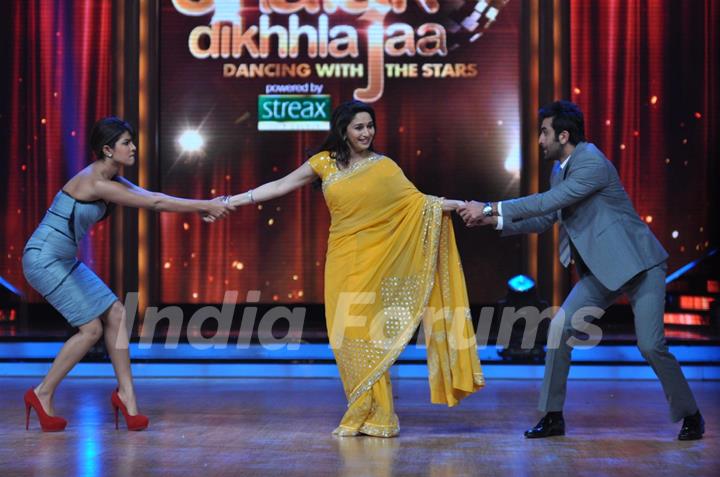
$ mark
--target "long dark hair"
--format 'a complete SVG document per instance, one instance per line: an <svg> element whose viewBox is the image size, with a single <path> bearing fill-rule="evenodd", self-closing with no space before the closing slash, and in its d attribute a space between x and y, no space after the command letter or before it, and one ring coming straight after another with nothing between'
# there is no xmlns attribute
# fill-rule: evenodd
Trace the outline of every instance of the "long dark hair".
<svg viewBox="0 0 720 477"><path fill-rule="evenodd" d="M322 151L329 151L332 158L336 160L339 165L346 168L349 164L351 151L346 139L346 132L349 125L357 114L363 112L368 113L371 117L374 124L375 122L375 113L373 108L369 105L360 101L352 100L340 104L333 112L331 119L331 128L330 132L321 145L312 151L311 156ZM373 143L371 143L369 149L374 152Z"/></svg>
<svg viewBox="0 0 720 477"><path fill-rule="evenodd" d="M96 122L93 127L90 136L90 147L98 159L104 158L103 147L107 145L113 148L120 137L124 132L128 132L132 136L134 136L134 131L131 125L125 121L117 117L111 116L102 119Z"/></svg>

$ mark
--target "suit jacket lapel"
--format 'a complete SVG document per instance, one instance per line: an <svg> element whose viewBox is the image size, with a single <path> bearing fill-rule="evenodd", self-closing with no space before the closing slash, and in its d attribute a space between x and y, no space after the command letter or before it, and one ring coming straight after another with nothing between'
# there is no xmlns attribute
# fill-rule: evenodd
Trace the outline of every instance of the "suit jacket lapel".
<svg viewBox="0 0 720 477"><path fill-rule="evenodd" d="M573 162L573 158L579 153L586 148L587 144L585 141L578 143L567 162L563 170L562 179L563 180L566 178Z"/></svg>
<svg viewBox="0 0 720 477"><path fill-rule="evenodd" d="M560 162L556 161L553 167L550 180L550 187L553 188L557 186L563 179L563 169L560 168ZM557 211L558 220L562 220L561 212Z"/></svg>
<svg viewBox="0 0 720 477"><path fill-rule="evenodd" d="M564 172L564 171L560 169L560 162L556 162L553 167L553 170L551 174L550 186L553 188L557 186L563 179L562 173Z"/></svg>

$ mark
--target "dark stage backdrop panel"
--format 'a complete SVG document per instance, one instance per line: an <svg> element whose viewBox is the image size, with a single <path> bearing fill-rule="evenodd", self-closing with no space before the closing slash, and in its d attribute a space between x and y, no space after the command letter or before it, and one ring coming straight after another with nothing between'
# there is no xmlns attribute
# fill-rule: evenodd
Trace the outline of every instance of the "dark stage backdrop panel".
<svg viewBox="0 0 720 477"><path fill-rule="evenodd" d="M264 14L258 2L215 2L215 10L197 11L198 2L162 1L160 13L160 168L162 192L199 198L241 192L291 172L306 160L306 151L322 142L325 132L293 131L276 132L258 131L258 97L266 92L267 85L320 84L334 106L354 96L370 100L378 113L377 148L395 160L423 193L460 199L500 199L519 195L520 145L520 20L522 1L493 2L498 8L477 19L471 15L478 1L441 1L439 11L432 13L433 1L386 2L397 6L378 23L378 12L324 12L300 12L295 17L275 11ZM208 226L197 217L163 214L161 218L161 302L220 302L225 290L238 290L242 301L249 290L261 290L260 302L323 302L323 275L329 219L321 191L308 187L280 199L240 210L226 221ZM459 245L472 303L492 301L503 295L507 278L521 271L520 239L500 239L492 230L467 230L456 220ZM358 56L339 58L319 53L311 58L307 39L301 39L297 58L280 57L277 36L272 36L266 58L260 44L257 58L246 50L233 58L231 24L243 32L264 22L287 30L291 21L320 31L325 20L330 30L339 26L358 34ZM372 99L357 90L377 86L378 76L368 78L380 59L368 57L368 37L377 40L379 36L367 33L377 24L387 38L407 29L412 43L385 45L384 62L418 66L418 77L393 77L385 70L383 87ZM250 65L310 65L308 77L240 77ZM359 65L363 72L354 78L320 77L316 65ZM198 130L206 142L201 153L190 154L181 150L177 139L186 130ZM436 54L428 37L441 30L446 34L447 54ZM210 31L214 20L226 20L226 29L213 37ZM220 57L197 58L191 50L202 55L216 49ZM402 56L393 56L391 47L409 47ZM471 30L451 31L463 21ZM260 2L269 6L287 2ZM262 30L251 40L257 43Z"/></svg>

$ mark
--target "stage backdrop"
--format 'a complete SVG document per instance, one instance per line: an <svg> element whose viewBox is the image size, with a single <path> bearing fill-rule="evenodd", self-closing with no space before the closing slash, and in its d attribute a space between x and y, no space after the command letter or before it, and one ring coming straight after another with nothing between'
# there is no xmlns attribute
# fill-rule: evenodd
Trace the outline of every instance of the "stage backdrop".
<svg viewBox="0 0 720 477"><path fill-rule="evenodd" d="M92 161L87 139L90 129L97 119L112 114L112 101L114 62L112 44L112 2L108 0L73 0L39 1L14 0L3 2L0 7L0 136L0 209L2 229L0 236L0 275L23 292L29 301L43 301L26 282L22 274L21 261L23 247L57 193L67 180ZM110 277L110 221L104 221L93 228L80 246L80 257L107 282Z"/></svg>
<svg viewBox="0 0 720 477"><path fill-rule="evenodd" d="M160 181L165 192L201 197L241 191L285 174L302 163L305 150L320 142L323 132L258 132L258 99L269 85L321 85L333 105L357 95L373 99L379 114L378 147L395 159L423 192L461 198L507 198L518 193L519 18L524 1L490 2L498 8L473 16L474 1L388 1L392 10L384 12L380 37L404 37L383 46L382 54L368 59L368 28L377 27L379 12L329 11L335 2L160 1L161 77L156 95L162 109ZM670 271L700 257L717 242L718 79L720 6L713 0L685 2L680 9L674 0L613 0L590 2L570 1L571 96L586 112L588 134L616 165L637 210L670 252ZM111 113L115 58L111 39L113 19L111 0L11 0L0 6L0 117L0 276L25 292L29 301L43 301L23 280L20 260L22 248L55 194L65 181L92 160L85 141L94 120ZM307 189L259 208L246 208L225 221L208 227L192 216L162 214L162 263L162 298L166 302L218 302L224 289L261 289L263 301L322 301L322 271L328 220L321 192ZM491 231L468 231L456 227L472 302L492 301L503 293L504 279L520 271L519 240L500 239ZM80 255L107 281L110 269L109 222L103 222L84 240ZM185 129L199 129L205 138L204 155L182 154L176 140ZM356 77L321 77L315 65L343 69ZM261 42L263 28L277 27L264 52ZM295 14L277 12L279 5L308 5ZM276 44L286 29L288 48L281 57ZM262 121L272 127L299 127L266 117ZM293 21L296 33L305 32L297 42L289 41ZM410 69L388 64L417 64L417 79ZM140 160L157 161L141 146ZM216 15L230 30L211 26ZM213 6L204 13L192 10L198 5Z"/></svg>
<svg viewBox="0 0 720 477"><path fill-rule="evenodd" d="M354 98L372 103L377 113L376 148L395 160L423 193L459 199L496 199L519 194L520 146L520 1L503 2L400 0L370 2L286 1L275 0L202 2L165 0L160 11L160 171L162 192L184 196L203 197L242 192L287 174L305 162L307 151L322 142L329 112L341 102ZM225 290L238 290L243 300L248 290L261 290L260 302L323 302L323 275L329 219L321 190L308 187L283 198L241 210L225 221L207 226L198 217L164 214L161 219L161 298L163 302L220 302ZM466 231L456 219L460 248L472 302L493 301L504 294L506 279L522 269L519 239L500 239L489 230ZM187 131L196 131L205 140L200 152L189 153L178 140Z"/></svg>
<svg viewBox="0 0 720 477"><path fill-rule="evenodd" d="M678 4L672 1L616 0L599 1L571 0L571 58L572 98L585 112L587 136L602 149L618 169L621 179L638 212L669 252L669 273L703 256L717 246L718 168L718 114L720 103L718 70L720 63L718 28L720 24L720 5L715 0L702 0Z"/></svg>

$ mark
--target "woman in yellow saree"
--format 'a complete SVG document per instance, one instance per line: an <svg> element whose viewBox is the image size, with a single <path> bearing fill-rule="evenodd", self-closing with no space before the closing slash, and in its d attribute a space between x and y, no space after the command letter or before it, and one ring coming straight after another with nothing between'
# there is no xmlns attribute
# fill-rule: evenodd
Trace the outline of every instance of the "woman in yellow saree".
<svg viewBox="0 0 720 477"><path fill-rule="evenodd" d="M333 113L330 133L320 150L298 169L283 178L230 198L230 205L245 205L275 198L320 178L325 199L331 215L325 274L325 306L329 341L334 352L348 402L348 409L334 433L343 437L361 434L391 438L399 433L399 423L394 410L389 370L422 322L426 339L431 401L452 406L484 385L470 314L466 288L449 213L463 203L420 193L392 160L374 151L375 116L371 106L352 100L339 106Z"/></svg>

